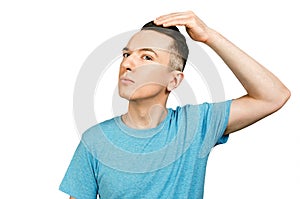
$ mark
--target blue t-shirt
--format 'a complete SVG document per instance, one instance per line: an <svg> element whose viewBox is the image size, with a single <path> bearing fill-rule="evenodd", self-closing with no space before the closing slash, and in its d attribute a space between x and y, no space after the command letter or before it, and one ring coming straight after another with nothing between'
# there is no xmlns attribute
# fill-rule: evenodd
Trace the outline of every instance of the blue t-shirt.
<svg viewBox="0 0 300 199"><path fill-rule="evenodd" d="M206 103L198 105L188 105L181 107L177 107L176 110L168 109L167 117L155 128L140 130L129 128L122 121L120 116L111 119L98 124L90 128L84 133L60 186L60 190L78 199L95 199L99 194L101 199L198 199L203 199L205 173L208 157L211 150L215 145L225 143L229 137L223 135L228 122L231 101L217 103Z"/></svg>

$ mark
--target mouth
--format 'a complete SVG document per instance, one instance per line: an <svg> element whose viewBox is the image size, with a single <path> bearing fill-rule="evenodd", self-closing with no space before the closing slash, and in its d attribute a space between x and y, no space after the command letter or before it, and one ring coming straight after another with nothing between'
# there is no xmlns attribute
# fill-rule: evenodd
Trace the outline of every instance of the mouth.
<svg viewBox="0 0 300 199"><path fill-rule="evenodd" d="M121 77L120 80L121 83L126 84L131 84L135 83L133 80L127 77Z"/></svg>

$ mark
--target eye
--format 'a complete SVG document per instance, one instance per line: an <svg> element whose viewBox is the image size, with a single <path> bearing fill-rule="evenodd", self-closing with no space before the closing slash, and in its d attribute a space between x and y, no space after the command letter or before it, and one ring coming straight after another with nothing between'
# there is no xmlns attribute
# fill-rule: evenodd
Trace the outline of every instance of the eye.
<svg viewBox="0 0 300 199"><path fill-rule="evenodd" d="M148 55L144 55L143 54L142 59L147 60L152 60L154 59L150 56Z"/></svg>
<svg viewBox="0 0 300 199"><path fill-rule="evenodd" d="M129 57L130 54L126 52L124 52L123 55L124 59L125 58Z"/></svg>

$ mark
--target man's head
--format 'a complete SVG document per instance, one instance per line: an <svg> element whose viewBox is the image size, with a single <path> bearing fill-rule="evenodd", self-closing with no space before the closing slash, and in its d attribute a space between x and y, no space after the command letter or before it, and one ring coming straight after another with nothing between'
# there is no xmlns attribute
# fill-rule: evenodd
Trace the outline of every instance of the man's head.
<svg viewBox="0 0 300 199"><path fill-rule="evenodd" d="M156 26L152 21L142 27L141 31L132 36L132 37L123 49L123 59L120 65L119 80L119 92L120 96L131 100L152 99L156 98L159 101L165 101L170 91L177 87L183 79L183 75L182 71L185 65L188 54L188 50L184 36L179 31L176 27L168 27Z"/></svg>

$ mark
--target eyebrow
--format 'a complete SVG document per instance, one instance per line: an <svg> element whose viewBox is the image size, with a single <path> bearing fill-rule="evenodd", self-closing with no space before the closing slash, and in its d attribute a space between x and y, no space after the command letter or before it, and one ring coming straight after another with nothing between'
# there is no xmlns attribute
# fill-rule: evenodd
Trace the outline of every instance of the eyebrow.
<svg viewBox="0 0 300 199"><path fill-rule="evenodd" d="M158 58L158 54L151 48L140 48L136 50L141 51L148 51L154 53ZM124 51L130 51L128 47L125 47L121 50Z"/></svg>

